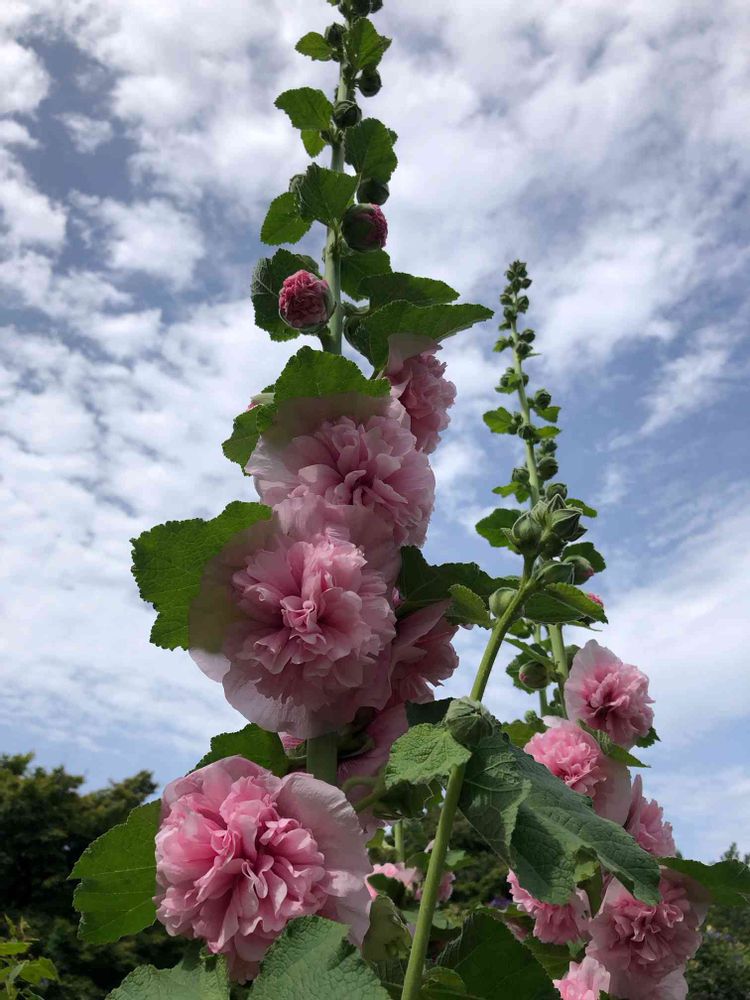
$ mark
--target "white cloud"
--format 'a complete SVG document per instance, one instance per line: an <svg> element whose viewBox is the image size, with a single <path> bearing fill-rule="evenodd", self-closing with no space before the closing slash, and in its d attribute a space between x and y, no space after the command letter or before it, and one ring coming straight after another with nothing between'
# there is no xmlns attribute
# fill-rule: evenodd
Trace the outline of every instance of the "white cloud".
<svg viewBox="0 0 750 1000"><path fill-rule="evenodd" d="M37 189L20 163L5 151L0 149L0 222L5 230L6 240L12 245L41 245L56 249L60 248L65 239L66 211ZM16 134L16 140L24 138Z"/></svg>
<svg viewBox="0 0 750 1000"><path fill-rule="evenodd" d="M60 119L69 131L71 140L78 151L82 153L91 153L111 139L114 133L111 122L105 119L96 119L80 113L68 113L60 116Z"/></svg>
<svg viewBox="0 0 750 1000"><path fill-rule="evenodd" d="M46 95L49 88L49 77L43 65L33 50L24 47L14 40L0 36L0 114L27 113L33 112Z"/></svg>

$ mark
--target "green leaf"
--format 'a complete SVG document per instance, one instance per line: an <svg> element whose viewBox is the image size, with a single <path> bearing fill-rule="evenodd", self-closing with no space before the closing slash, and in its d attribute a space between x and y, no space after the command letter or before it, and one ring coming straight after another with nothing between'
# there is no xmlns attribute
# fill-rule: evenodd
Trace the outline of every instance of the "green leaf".
<svg viewBox="0 0 750 1000"><path fill-rule="evenodd" d="M449 587L449 591L453 599L453 604L449 612L450 619L461 624L475 624L488 629L491 625L491 620L486 603L482 598L467 587L461 584L454 584Z"/></svg>
<svg viewBox="0 0 750 1000"><path fill-rule="evenodd" d="M543 426L541 427L536 427L536 434L539 439L547 439L557 437L561 432L561 428L554 426Z"/></svg>
<svg viewBox="0 0 750 1000"><path fill-rule="evenodd" d="M288 340L299 336L299 331L287 326L278 315L278 298L284 279L300 270L305 270L319 276L317 264L313 259L304 255L296 254L282 248L276 251L273 257L259 260L253 273L251 292L257 326L269 332L273 340Z"/></svg>
<svg viewBox="0 0 750 1000"><path fill-rule="evenodd" d="M249 724L240 731L220 734L211 738L210 744L211 749L196 765L196 769L203 767L210 763L232 756L241 756L267 769L277 776L282 777L287 773L290 763L278 734L264 730L255 724Z"/></svg>
<svg viewBox="0 0 750 1000"><path fill-rule="evenodd" d="M458 973L453 970L436 966L426 971L424 975L421 990L419 994L419 1000L450 1000L457 997L467 998L466 988Z"/></svg>
<svg viewBox="0 0 750 1000"><path fill-rule="evenodd" d="M535 408L536 412L541 418L554 423L557 421L559 415L560 407L555 405L544 408Z"/></svg>
<svg viewBox="0 0 750 1000"><path fill-rule="evenodd" d="M406 703L406 709L407 719L410 727L414 727L421 724L437 725L442 722L453 700L450 698L446 698L426 703Z"/></svg>
<svg viewBox="0 0 750 1000"><path fill-rule="evenodd" d="M750 902L750 869L739 860L729 859L713 864L708 864L682 858L660 858L660 864L688 876L700 884L710 893L712 902L717 905L726 906L748 906Z"/></svg>
<svg viewBox="0 0 750 1000"><path fill-rule="evenodd" d="M82 915L78 935L89 943L100 944L118 941L123 935L134 934L152 924L156 915L153 899L156 887L155 837L159 826L160 801L137 807L130 813L125 823L113 827L90 845L75 864L70 877L82 880L75 890L73 901L74 907Z"/></svg>
<svg viewBox="0 0 750 1000"><path fill-rule="evenodd" d="M26 953L31 946L31 941L21 941L11 940L9 941L0 941L0 956L12 956Z"/></svg>
<svg viewBox="0 0 750 1000"><path fill-rule="evenodd" d="M309 32L302 37L297 43L295 47L296 51L311 58L311 59L321 61L329 61L332 57L332 50L324 36L316 32Z"/></svg>
<svg viewBox="0 0 750 1000"><path fill-rule="evenodd" d="M342 356L316 350L306 346L300 349L287 363L275 385L275 404L289 399L315 397L354 392L373 397L389 396L390 384L387 379L367 379L355 363Z"/></svg>
<svg viewBox="0 0 750 1000"><path fill-rule="evenodd" d="M349 61L355 71L367 66L376 66L391 43L391 39L380 35L375 28L371 21L366 18L359 18L352 27L347 36L347 53Z"/></svg>
<svg viewBox="0 0 750 1000"><path fill-rule="evenodd" d="M355 176L330 170L313 163L308 168L296 191L301 216L308 219L315 219L326 225L332 225L340 220L354 195L357 185L357 180Z"/></svg>
<svg viewBox="0 0 750 1000"><path fill-rule="evenodd" d="M307 916L291 921L266 955L259 975L254 982L252 992L253 1000L299 1000L303 998L333 1000L388 1000L389 995L353 946L346 941L347 929L344 925L315 916Z"/></svg>
<svg viewBox="0 0 750 1000"><path fill-rule="evenodd" d="M514 481L505 485L493 488L492 492L505 497L513 495L518 502L522 502L528 499L529 495L528 489L520 483Z"/></svg>
<svg viewBox="0 0 750 1000"><path fill-rule="evenodd" d="M569 506L573 506L582 511L583 514L588 517L593 518L597 517L597 511L593 508L589 506L584 502L582 500L567 498L565 503Z"/></svg>
<svg viewBox="0 0 750 1000"><path fill-rule="evenodd" d="M389 181L398 161L394 149L394 134L379 120L367 117L345 132L345 160L353 167L360 178L366 177L384 183Z"/></svg>
<svg viewBox="0 0 750 1000"><path fill-rule="evenodd" d="M341 271L342 288L345 293L355 300L360 300L366 297L367 293L363 287L365 280L373 276L391 273L390 257L383 249L366 253L352 253L342 256Z"/></svg>
<svg viewBox="0 0 750 1000"><path fill-rule="evenodd" d="M645 737L639 737L636 741L636 746L642 749L650 747L660 740L653 726L652 725Z"/></svg>
<svg viewBox="0 0 750 1000"><path fill-rule="evenodd" d="M308 86L283 92L275 101L275 106L285 112L289 117L292 125L299 129L310 129L319 130L327 128L330 124L333 106L324 93L320 90Z"/></svg>
<svg viewBox="0 0 750 1000"><path fill-rule="evenodd" d="M393 744L384 774L386 788L390 789L404 783L415 785L428 784L434 780L447 777L453 767L465 764L471 756L470 751L457 742L447 729L441 725L418 725L411 728Z"/></svg>
<svg viewBox="0 0 750 1000"><path fill-rule="evenodd" d="M539 720L535 723L519 720L515 720L509 723L503 723L501 728L507 735L513 745L518 747L523 748L534 735L545 730L544 724Z"/></svg>
<svg viewBox="0 0 750 1000"><path fill-rule="evenodd" d="M170 521L146 531L133 541L133 572L142 598L152 604L158 613L149 641L165 649L188 648L188 616L190 604L199 590L205 563L220 551L233 535L255 523L271 517L271 509L261 504L236 501L229 504L221 514L211 520L196 518L183 521Z"/></svg>
<svg viewBox="0 0 750 1000"><path fill-rule="evenodd" d="M522 943L533 955L551 979L562 979L567 972L572 956L568 946L547 944L540 941L531 934Z"/></svg>
<svg viewBox="0 0 750 1000"><path fill-rule="evenodd" d="M485 599L500 586L504 585L508 581L494 579L487 574L475 563L450 563L433 566L427 563L419 549L408 546L401 549L402 566L398 582L398 586L402 599L397 612L399 618L439 601L451 599L450 587L459 583Z"/></svg>
<svg viewBox="0 0 750 1000"><path fill-rule="evenodd" d="M590 736L596 740L604 753L612 759L624 764L629 767L645 768L649 767L614 741L606 732L594 729L583 723L578 723Z"/></svg>
<svg viewBox="0 0 750 1000"><path fill-rule="evenodd" d="M513 416L505 407L499 407L495 410L487 412L483 415L484 422L493 433L498 433L503 434L512 433L511 428ZM497 487L496 492L507 491L501 495L508 495L515 492L516 484L509 484L509 487Z"/></svg>
<svg viewBox="0 0 750 1000"><path fill-rule="evenodd" d="M552 624L575 623L584 617L606 623L607 619L603 608L577 588L569 584L556 583L547 585L544 590L531 595L524 603L524 614L526 618L540 624Z"/></svg>
<svg viewBox="0 0 750 1000"><path fill-rule="evenodd" d="M238 463L244 469L257 443L261 433L271 425L276 408L272 405L262 405L240 414L234 419L232 435L222 444L223 453L230 461Z"/></svg>
<svg viewBox="0 0 750 1000"><path fill-rule="evenodd" d="M295 243L299 241L311 227L311 220L304 219L300 216L295 197L290 191L280 195L272 201L261 229L261 239L264 243L274 245L286 242Z"/></svg>
<svg viewBox="0 0 750 1000"><path fill-rule="evenodd" d="M300 133L304 147L309 156L316 157L326 146L326 141L322 136L320 131L309 129L302 129Z"/></svg>
<svg viewBox="0 0 750 1000"><path fill-rule="evenodd" d="M45 957L39 957L21 963L16 972L16 978L20 979L33 985L38 985L46 980L57 982L59 978L57 970L53 962L49 959Z"/></svg>
<svg viewBox="0 0 750 1000"><path fill-rule="evenodd" d="M509 541L503 529L510 529L523 512L517 509L503 508L498 508L489 515L479 521L476 525L476 531L494 547L509 547Z"/></svg>
<svg viewBox="0 0 750 1000"><path fill-rule="evenodd" d="M120 986L109 994L107 1000L229 1000L230 992L225 962L223 958L209 960L205 965L197 961L184 961L174 968L161 970L149 965L139 967L129 974Z"/></svg>
<svg viewBox="0 0 750 1000"><path fill-rule="evenodd" d="M370 300L370 308L379 309L391 301L401 300L424 306L429 305L447 303L458 297L458 293L444 282L428 278L418 277L402 272L393 272L366 277L362 282L361 289Z"/></svg>
<svg viewBox="0 0 750 1000"><path fill-rule="evenodd" d="M464 815L500 858L515 871L522 886L538 899L557 904L565 903L575 889L580 863L595 858L645 902L652 903L658 899L659 865L619 825L599 817L594 811L589 798L573 791L525 752L511 743L496 720L491 720L492 732L477 737L471 744L472 757L467 766L459 804Z"/></svg>
<svg viewBox="0 0 750 1000"><path fill-rule="evenodd" d="M553 1000L558 995L546 973L531 952L515 939L496 913L488 908L480 908L469 916L459 936L448 944L438 958L438 964L456 971L465 985L467 996L484 1000L496 1000L500 997L507 997L513 1000Z"/></svg>
<svg viewBox="0 0 750 1000"><path fill-rule="evenodd" d="M541 652L534 644L529 644L516 639L506 637L504 641L522 651L525 655L525 659L532 659L547 667L553 666L552 660L545 652Z"/></svg>
<svg viewBox="0 0 750 1000"><path fill-rule="evenodd" d="M406 333L425 336L437 341L491 318L494 312L483 306L474 304L439 304L428 306L419 306L404 300L398 300L389 303L371 314L362 321L357 332L358 347L378 370L386 363L388 355L388 338L395 333Z"/></svg>
<svg viewBox="0 0 750 1000"><path fill-rule="evenodd" d="M606 563L603 557L594 546L591 542L579 542L566 547L562 556L563 559L574 555L580 556L588 560L595 572L599 573L606 569Z"/></svg>

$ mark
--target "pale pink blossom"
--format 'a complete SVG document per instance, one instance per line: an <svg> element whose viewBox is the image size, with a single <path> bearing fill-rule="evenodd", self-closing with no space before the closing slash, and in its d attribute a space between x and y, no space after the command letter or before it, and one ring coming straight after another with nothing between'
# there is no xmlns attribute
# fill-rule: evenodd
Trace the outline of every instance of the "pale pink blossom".
<svg viewBox="0 0 750 1000"><path fill-rule="evenodd" d="M438 895L437 897L439 902L446 902L451 898L453 891L453 884L456 878L455 873L446 869L442 874L438 888ZM420 901L423 895L421 883L416 890L416 899Z"/></svg>
<svg viewBox="0 0 750 1000"><path fill-rule="evenodd" d="M623 823L627 815L631 793L629 773L625 765L610 758L605 754L592 736L570 721L555 717L546 717L545 721L549 727L545 732L535 734L524 747L525 751L557 777L561 778L572 790L591 797L597 813L618 823Z"/></svg>
<svg viewBox="0 0 750 1000"><path fill-rule="evenodd" d="M642 1000L672 1000L678 996L681 987L679 974L687 960L694 955L701 942L699 928L707 909L706 893L690 879L668 869L662 869L659 889L661 897L659 904L652 906L636 899L616 880L612 880L607 889L599 912L591 922L592 941L587 951L606 967L611 976L611 991L614 996Z"/></svg>
<svg viewBox="0 0 750 1000"><path fill-rule="evenodd" d="M398 620L395 639L391 648L391 678L392 694L391 703L405 702L424 703L434 700L433 686L437 687L452 675L458 664L458 658L451 641L457 630L457 626L451 624L444 618L451 601L433 603Z"/></svg>
<svg viewBox="0 0 750 1000"><path fill-rule="evenodd" d="M282 319L287 325L300 330L313 329L327 322L334 310L335 302L328 283L324 280L305 270L300 270L284 279L279 295L279 313Z"/></svg>
<svg viewBox="0 0 750 1000"><path fill-rule="evenodd" d="M421 875L420 869L413 867L408 867L402 862L387 862L382 864L375 864L372 868L370 875L381 874L387 877L401 882L405 887L408 893L413 895L415 891L417 882ZM374 899L378 894L378 890L373 887L368 880L366 884L371 898Z"/></svg>
<svg viewBox="0 0 750 1000"><path fill-rule="evenodd" d="M642 780L640 774L634 780L631 804L625 827L642 848L656 857L675 857L676 848L671 824L663 820L663 810L656 800L646 800L642 792Z"/></svg>
<svg viewBox="0 0 750 1000"><path fill-rule="evenodd" d="M385 373L391 383L393 397L399 400L409 414L412 432L417 440L417 447L427 454L434 451L440 439L440 432L446 429L450 421L447 411L453 406L456 395L455 385L444 377L446 365L434 356L441 346L435 342L427 340L423 350L415 356L410 353L412 338L396 333L389 338L389 358Z"/></svg>
<svg viewBox="0 0 750 1000"><path fill-rule="evenodd" d="M265 769L237 755L211 764L169 784L163 794L161 825L156 837L157 891L157 915L169 934L204 940L210 952L226 955L232 979L244 983L256 973L259 961L290 920L303 915L317 914L349 925L352 939L360 944L368 926L369 898L364 881L370 869L363 835L353 809L340 790L301 772L278 778Z"/></svg>
<svg viewBox="0 0 750 1000"><path fill-rule="evenodd" d="M573 893L568 903L560 905L551 904L536 899L521 886L515 872L508 871L507 879L514 902L519 909L534 919L533 935L542 942L560 945L587 937L590 912L588 898L585 892L580 889Z"/></svg>
<svg viewBox="0 0 750 1000"><path fill-rule="evenodd" d="M390 643L395 633L395 617L390 600L398 559L388 529L356 508L332 508L319 497L309 496L279 504L270 520L259 522L237 535L207 564L199 593L190 610L190 654L209 677L222 682L227 699L245 718L269 730L287 732L304 739L348 724L361 707L382 708L390 696Z"/></svg>
<svg viewBox="0 0 750 1000"><path fill-rule="evenodd" d="M366 750L358 755L340 760L338 768L338 780L339 786L353 777L373 778L379 774L387 762L393 743L408 730L408 722L404 704L400 703L386 708L376 713L363 732L366 742ZM384 825L384 821L376 817L370 808L358 812L359 821L371 836L378 827ZM345 792L352 803L357 804L373 790L371 785L353 785Z"/></svg>
<svg viewBox="0 0 750 1000"><path fill-rule="evenodd" d="M255 449L245 470L254 476L255 486L263 502L274 506L289 497L316 495L324 498L329 504L361 507L391 527L396 545L423 543L433 506L435 479L426 456L417 450L415 437L408 428L408 417L400 405L392 401L388 412L359 419L344 415L313 425L309 431L285 441L281 436L264 435Z"/></svg>
<svg viewBox="0 0 750 1000"><path fill-rule="evenodd" d="M586 955L581 963L571 962L568 971L563 978L553 982L563 1000L599 1000L602 991L606 992L609 988L610 982L610 976L607 970L591 956Z"/></svg>
<svg viewBox="0 0 750 1000"><path fill-rule="evenodd" d="M575 721L582 721L592 728L604 731L619 745L630 749L639 737L645 737L653 724L653 712L650 706L653 702L648 693L648 678L637 667L624 663L608 649L591 640L575 656L565 687L565 703L568 717Z"/></svg>

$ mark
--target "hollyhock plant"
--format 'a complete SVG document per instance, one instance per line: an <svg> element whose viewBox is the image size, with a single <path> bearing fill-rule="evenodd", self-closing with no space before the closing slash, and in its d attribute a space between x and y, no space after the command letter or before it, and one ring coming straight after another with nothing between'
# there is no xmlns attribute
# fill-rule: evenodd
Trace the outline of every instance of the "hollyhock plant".
<svg viewBox="0 0 750 1000"><path fill-rule="evenodd" d="M415 895L416 890L416 884L421 875L420 869L413 867L408 867L402 862L387 862L380 864L375 864L369 874L372 875L381 874L402 883L409 894ZM368 880L366 884L371 898L373 899L378 895L378 891Z"/></svg>
<svg viewBox="0 0 750 1000"><path fill-rule="evenodd" d="M557 777L561 778L572 790L591 797L597 813L618 823L624 823L629 808L631 791L628 770L624 765L608 757L594 738L572 722L555 717L544 717L549 728L545 732L536 734L526 743L525 751Z"/></svg>
<svg viewBox="0 0 750 1000"><path fill-rule="evenodd" d="M279 313L283 321L289 326L302 331L312 331L329 321L335 307L335 302L327 281L305 270L300 270L284 279L279 295Z"/></svg>
<svg viewBox="0 0 750 1000"><path fill-rule="evenodd" d="M587 937L590 913L588 898L583 890L577 890L567 904L559 905L546 903L536 899L521 886L515 873L510 869L507 878L513 900L519 909L534 919L533 935L544 943L563 945Z"/></svg>
<svg viewBox="0 0 750 1000"><path fill-rule="evenodd" d="M345 213L342 222L342 232L348 246L353 250L360 252L370 252L381 249L386 245L388 233L388 225L381 208L375 204L364 203L352 205Z"/></svg>
<svg viewBox="0 0 750 1000"><path fill-rule="evenodd" d="M571 962L568 971L562 979L552 980L563 1000L598 1000L602 992L606 992L610 985L610 976L608 971L591 956L586 955L580 963Z"/></svg>
<svg viewBox="0 0 750 1000"><path fill-rule="evenodd" d="M290 920L308 914L318 914L348 925L353 940L360 943L368 926L369 897L364 881L370 869L362 833L355 813L341 791L302 772L279 778L249 760L235 756L208 765L168 784L163 794L161 822L156 839L157 915L169 934L201 939L212 953L226 955L232 979L243 983L256 974L259 961Z"/></svg>
<svg viewBox="0 0 750 1000"><path fill-rule="evenodd" d="M662 868L659 890L661 901L656 905L648 905L632 896L619 881L613 879L606 890L600 910L591 922L592 941L587 951L606 967L611 976L611 991L614 996L638 1000L642 997L659 997L670 1000L681 987L679 972L700 945L701 939L699 928L707 909L707 894L696 883L677 872Z"/></svg>
<svg viewBox="0 0 750 1000"><path fill-rule="evenodd" d="M254 476L256 489L264 502L273 507L288 497L321 496L330 504L360 507L389 525L397 545L423 543L434 501L435 480L426 456L417 450L415 437L408 428L408 416L399 404L392 400L387 414L375 414L361 421L346 416L325 420L309 432L278 443L267 436L261 438L245 469Z"/></svg>
<svg viewBox="0 0 750 1000"><path fill-rule="evenodd" d="M653 722L653 711L650 706L653 702L648 693L648 678L637 667L624 663L608 649L591 640L576 653L565 687L565 705L569 719L583 722L592 728L606 732L615 742L626 748L632 747L638 738L648 735Z"/></svg>
<svg viewBox="0 0 750 1000"><path fill-rule="evenodd" d="M349 723L361 706L381 708L390 696L390 643L395 635L392 586L398 559L385 527L356 508L332 508L315 495L280 503L270 520L258 523L233 538L206 566L200 592L192 604L190 614L190 654L209 677L222 683L228 701L248 719L268 729L307 738Z"/></svg>
<svg viewBox="0 0 750 1000"><path fill-rule="evenodd" d="M633 783L632 801L625 825L626 829L644 850L657 857L673 857L677 854L671 824L663 820L663 808L654 800L646 800L642 791L642 778L638 774Z"/></svg>
<svg viewBox="0 0 750 1000"><path fill-rule="evenodd" d="M422 341L422 350L416 355L412 354L414 338L408 338L403 335L393 335L389 340L389 358L385 373L391 384L393 397L399 400L406 410L410 418L412 432L416 439L418 448L428 454L434 451L440 439L440 432L446 429L450 421L448 411L454 404L456 393L455 385L444 377L446 365L434 356L441 346L427 338L416 338Z"/></svg>
<svg viewBox="0 0 750 1000"><path fill-rule="evenodd" d="M397 622L395 639L391 648L391 704L402 702L425 703L434 699L433 686L437 687L452 675L458 664L458 657L451 642L458 628L447 621L444 615L450 605L450 600L436 603L412 613Z"/></svg>

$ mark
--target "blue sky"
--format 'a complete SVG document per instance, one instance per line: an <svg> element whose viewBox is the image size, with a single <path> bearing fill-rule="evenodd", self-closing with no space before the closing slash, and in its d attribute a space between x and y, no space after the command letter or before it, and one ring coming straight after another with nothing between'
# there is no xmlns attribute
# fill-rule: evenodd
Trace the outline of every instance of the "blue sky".
<svg viewBox="0 0 750 1000"><path fill-rule="evenodd" d="M746 606L750 577L750 477L748 470L749 163L750 9L744 1L611 0L386 2L377 25L396 39L382 66L384 88L366 109L398 132L399 166L387 207L393 268L448 280L469 300L494 305L508 260L525 258L534 281L530 316L543 355L530 370L563 407L559 459L572 491L601 510L590 536L607 555L610 569L596 584L611 616L602 641L651 675L661 745L649 752L645 788L664 803L684 852L713 859L733 838L750 851L748 626ZM282 89L308 84L330 88L332 68L294 54L295 39L330 22L332 9L322 0L222 0L220 17L210 0L6 0L0 11L0 353L0 490L3 502L2 750L36 750L43 764L64 763L96 785L147 766L166 782L202 756L210 734L242 724L185 655L149 647L150 615L129 577L129 538L163 519L212 514L252 490L219 450L234 415L273 378L296 345L272 345L254 325L247 291L265 208L307 157L273 100ZM513 441L490 436L481 423L504 360L491 352L496 328L489 324L449 341L443 355L460 392L452 424L435 458L439 498L426 554L433 560L475 559L493 573L513 566L472 531L517 458ZM530 705L498 668L487 699L500 718L512 718ZM465 694L480 651L480 633L461 637L462 665L449 690ZM323 233L312 231L301 248L319 255Z"/></svg>

